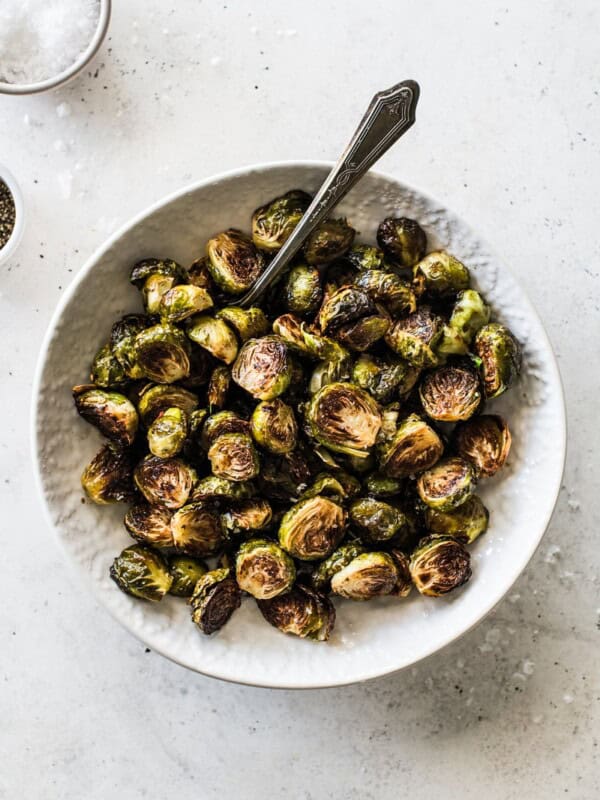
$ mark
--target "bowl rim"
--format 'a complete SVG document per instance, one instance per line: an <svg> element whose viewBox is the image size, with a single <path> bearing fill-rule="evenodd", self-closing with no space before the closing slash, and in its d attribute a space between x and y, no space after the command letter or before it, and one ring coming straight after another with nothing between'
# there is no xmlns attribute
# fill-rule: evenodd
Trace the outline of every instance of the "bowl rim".
<svg viewBox="0 0 600 800"><path fill-rule="evenodd" d="M498 596L492 596L476 619L451 630L442 640L425 649L417 659L407 664L382 671L375 667L365 666L360 675L328 682L280 683L262 683L229 674L220 674L218 670L205 671L185 663L151 642L150 646L154 651L180 666L203 675L234 683L258 688L293 689L322 689L351 685L390 675L415 665L456 641L480 624L505 597L526 568L537 549L553 516L559 496L566 461L567 423L564 389L557 361L549 337L541 319L529 297L511 270L499 259L502 267L508 271L519 288L528 311L539 322L545 350L548 354L548 367L560 394L560 418L556 420L557 428L556 435L560 453L559 466L548 494L553 499L548 503L546 513L539 526L539 535L528 546L506 585ZM32 387L30 425L31 453L35 484L42 503L45 519L73 571L82 577L86 574L73 557L60 536L52 518L49 504L45 493L39 456L38 425L39 394L48 350L54 337L55 329L72 297L100 257L115 244L118 239L150 215L183 196L221 181L254 173L289 167L331 169L335 162L323 160L283 160L253 164L232 169L189 183L156 201L128 220L96 249L73 278L53 312L42 342L35 370ZM101 606L120 624L140 641L149 644L129 621L118 616L105 604L93 582L86 581L86 585ZM437 201L414 185L405 183L391 174L370 170L376 176L395 183L433 203ZM437 203L441 207L448 207L443 203ZM468 222L469 228L478 230ZM491 254L497 255L492 247Z"/></svg>
<svg viewBox="0 0 600 800"><path fill-rule="evenodd" d="M108 30L112 7L112 0L99 0L99 13L98 22L94 33L88 45L78 58L70 65L59 73L44 80L26 84L8 83L0 80L0 94L13 95L30 95L46 91L63 85L80 73L96 54L100 48Z"/></svg>
<svg viewBox="0 0 600 800"><path fill-rule="evenodd" d="M9 237L4 246L0 250L0 264L5 263L13 254L19 245L25 225L25 209L22 191L14 175L4 164L0 163L0 178L7 186L13 198L15 209L15 219L13 229Z"/></svg>

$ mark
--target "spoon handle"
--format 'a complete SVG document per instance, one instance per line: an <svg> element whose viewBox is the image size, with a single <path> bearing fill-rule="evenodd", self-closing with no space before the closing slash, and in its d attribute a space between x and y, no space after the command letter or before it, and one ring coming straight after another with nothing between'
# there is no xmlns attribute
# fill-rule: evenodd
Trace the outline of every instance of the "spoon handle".
<svg viewBox="0 0 600 800"><path fill-rule="evenodd" d="M247 294L235 304L245 307L252 306L275 280L281 275L307 238L375 162L411 127L415 120L415 112L420 90L416 81L407 80L375 95L344 152L322 185L300 221L286 242Z"/></svg>

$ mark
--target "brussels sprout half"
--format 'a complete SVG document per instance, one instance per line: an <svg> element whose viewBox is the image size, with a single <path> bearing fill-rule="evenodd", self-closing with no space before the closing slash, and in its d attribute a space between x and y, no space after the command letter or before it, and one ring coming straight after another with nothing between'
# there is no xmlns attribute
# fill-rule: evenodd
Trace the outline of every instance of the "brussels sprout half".
<svg viewBox="0 0 600 800"><path fill-rule="evenodd" d="M338 548L328 557L319 564L312 573L311 580L313 586L317 591L330 592L331 580L334 575L346 566L357 556L367 551L362 543L358 541L352 541L342 545Z"/></svg>
<svg viewBox="0 0 600 800"><path fill-rule="evenodd" d="M182 321L193 315L213 307L213 301L210 295L205 289L189 284L183 284L174 287L163 294L161 298L158 311L164 322L171 323Z"/></svg>
<svg viewBox="0 0 600 800"><path fill-rule="evenodd" d="M344 500L357 495L361 489L361 485L357 478L341 470L336 470L334 474L326 473L319 473L310 487L304 491L300 498L302 500L321 495L329 497L335 502L340 503Z"/></svg>
<svg viewBox="0 0 600 800"><path fill-rule="evenodd" d="M265 265L264 257L256 247L250 238L240 231L235 229L230 229L210 239L207 245L208 265L211 275L217 285L226 292L230 294L240 294L248 290L263 272Z"/></svg>
<svg viewBox="0 0 600 800"><path fill-rule="evenodd" d="M256 492L255 486L250 482L233 481L212 475L200 480L195 486L192 497L193 501L208 499L219 499L236 501L249 499L255 496Z"/></svg>
<svg viewBox="0 0 600 800"><path fill-rule="evenodd" d="M273 512L270 504L265 498L255 498L237 503L221 515L222 524L229 533L238 534L244 534L251 533L263 530L269 526L273 518Z"/></svg>
<svg viewBox="0 0 600 800"><path fill-rule="evenodd" d="M404 267L411 267L421 260L426 252L427 240L425 232L415 220L403 217L398 218L388 217L380 223L377 233L377 242L387 255Z"/></svg>
<svg viewBox="0 0 600 800"><path fill-rule="evenodd" d="M204 634L211 635L222 628L241 604L241 592L228 567L209 571L197 581L190 601L192 620Z"/></svg>
<svg viewBox="0 0 600 800"><path fill-rule="evenodd" d="M296 571L292 558L274 542L264 539L252 539L241 544L235 559L236 578L240 589L261 600L272 598L289 590L295 581Z"/></svg>
<svg viewBox="0 0 600 800"><path fill-rule="evenodd" d="M489 519L489 513L482 501L477 495L472 495L458 507L449 511L443 511L425 506L423 512L425 525L429 533L450 536L465 543L471 543L487 530Z"/></svg>
<svg viewBox="0 0 600 800"><path fill-rule="evenodd" d="M225 433L216 438L208 451L208 457L211 463L212 472L219 477L234 481L247 481L257 476L260 469L260 463L258 454L250 436L245 433Z"/></svg>
<svg viewBox="0 0 600 800"><path fill-rule="evenodd" d="M319 326L322 332L326 333L336 329L343 325L357 320L367 315L371 315L375 310L374 303L366 292L354 286L343 286L330 294L324 300L319 312L318 319Z"/></svg>
<svg viewBox="0 0 600 800"><path fill-rule="evenodd" d="M472 464L477 474L482 477L491 477L504 465L510 451L511 443L511 435L506 421L498 415L482 415L460 425L454 430L452 441L455 449L458 454Z"/></svg>
<svg viewBox="0 0 600 800"><path fill-rule="evenodd" d="M295 316L291 314L286 314L277 318L273 324L273 330L292 350L304 356L331 361L341 361L349 355L347 350L333 339L319 334Z"/></svg>
<svg viewBox="0 0 600 800"><path fill-rule="evenodd" d="M270 325L264 313L260 308L254 307L247 309L235 306L226 306L216 313L216 318L223 320L236 332L242 344L252 338L257 338L265 335L269 332Z"/></svg>
<svg viewBox="0 0 600 800"><path fill-rule="evenodd" d="M419 375L419 370L411 365L405 360L397 358L395 360L379 358L368 353L365 353L358 357L354 363L352 371L352 380L355 384L368 391L379 403L386 404L408 393L414 387Z"/></svg>
<svg viewBox="0 0 600 800"><path fill-rule="evenodd" d="M235 361L238 351L238 345L236 337L229 325L223 319L202 315L192 317L188 324L187 333L189 338L219 360L229 365Z"/></svg>
<svg viewBox="0 0 600 800"><path fill-rule="evenodd" d="M518 376L520 371L522 358L520 345L509 330L501 324L491 323L482 327L475 336L474 345L474 352L482 361L482 373L486 397L490 399L498 396L508 389Z"/></svg>
<svg viewBox="0 0 600 800"><path fill-rule="evenodd" d="M426 537L420 541L410 560L410 570L413 582L420 593L429 596L441 596L459 587L468 581L471 576L470 555L461 543L452 537L435 535Z"/></svg>
<svg viewBox="0 0 600 800"><path fill-rule="evenodd" d="M375 400L366 392L356 385L345 383L332 383L325 386L314 395L307 409L306 416L312 435L319 443L336 452L363 457L368 456L368 449L374 445L382 423L381 412Z"/></svg>
<svg viewBox="0 0 600 800"><path fill-rule="evenodd" d="M468 419L477 411L482 401L482 394L479 378L475 369L469 366L457 365L447 365L433 370L426 375L421 382L419 389L419 394L424 410L429 417L435 420L447 422L455 422Z"/></svg>
<svg viewBox="0 0 600 800"><path fill-rule="evenodd" d="M177 509L184 505L190 495L197 478L194 469L176 457L164 459L148 454L134 469L134 479L136 486L150 504L158 504L170 509Z"/></svg>
<svg viewBox="0 0 600 800"><path fill-rule="evenodd" d="M283 195L256 209L252 217L252 238L254 243L259 249L272 253L280 249L287 240L311 202L311 196L300 190L292 190Z"/></svg>
<svg viewBox="0 0 600 800"><path fill-rule="evenodd" d="M355 244L346 254L344 258L355 270L363 271L374 270L384 270L386 266L385 263L385 255L383 251L376 247L364 244Z"/></svg>
<svg viewBox="0 0 600 800"><path fill-rule="evenodd" d="M231 386L232 379L230 369L223 365L215 368L211 373L207 392L207 400L210 413L214 412L225 407Z"/></svg>
<svg viewBox="0 0 600 800"><path fill-rule="evenodd" d="M417 367L428 367L435 366L438 362L438 357L435 352L435 347L442 333L442 321L440 317L436 316L428 306L422 306L414 312L403 318L396 321L385 336L385 341L391 349L411 364Z"/></svg>
<svg viewBox="0 0 600 800"><path fill-rule="evenodd" d="M407 477L433 466L439 459L443 452L443 444L437 433L422 419L417 415L411 414L402 421L393 436L380 447L380 469L387 477L398 478Z"/></svg>
<svg viewBox="0 0 600 800"><path fill-rule="evenodd" d="M130 452L107 443L96 455L83 471L81 478L81 484L88 498L96 504L103 505L118 502L128 502L132 501L134 494L131 482L132 478L133 467Z"/></svg>
<svg viewBox="0 0 600 800"><path fill-rule="evenodd" d="M345 566L334 574L331 580L331 591L336 594L349 599L362 601L389 594L394 590L398 582L398 571L395 561L391 555L381 552L366 552L358 555Z"/></svg>
<svg viewBox="0 0 600 800"><path fill-rule="evenodd" d="M388 316L384 314L375 314L361 319L343 326L336 331L335 335L343 344L351 350L362 353L367 350L384 336L387 332L390 326L391 322Z"/></svg>
<svg viewBox="0 0 600 800"><path fill-rule="evenodd" d="M466 501L475 489L476 481L475 473L469 462L462 458L455 456L442 460L427 470L421 473L416 484L418 493L421 499L426 505L443 511L447 511L456 508Z"/></svg>
<svg viewBox="0 0 600 800"><path fill-rule="evenodd" d="M451 315L449 322L449 326L452 330L457 332L467 344L470 344L475 334L485 325L489 322L490 316L490 308L486 304L481 295L476 291L472 289L466 289L458 293Z"/></svg>
<svg viewBox="0 0 600 800"><path fill-rule="evenodd" d="M418 294L426 293L433 297L443 297L456 294L460 291L468 288L470 283L469 271L458 259L444 251L437 251L429 254L416 264L413 271L413 281Z"/></svg>
<svg viewBox="0 0 600 800"><path fill-rule="evenodd" d="M113 388L128 381L128 375L124 368L113 352L110 344L108 342L97 352L92 365L90 377L91 382L95 385L104 388Z"/></svg>
<svg viewBox="0 0 600 800"><path fill-rule="evenodd" d="M184 411L176 407L171 407L160 413L154 420L148 430L148 446L152 455L162 458L168 458L177 455L182 449L187 436L188 428L188 421Z"/></svg>
<svg viewBox="0 0 600 800"><path fill-rule="evenodd" d="M410 569L410 560L405 553L396 548L391 548L390 554L394 561L398 572L398 578L396 584L392 590L391 594L398 597L407 597L411 592L413 584Z"/></svg>
<svg viewBox="0 0 600 800"><path fill-rule="evenodd" d="M138 333L152 325L152 318L144 314L129 314L114 323L111 330L110 343L112 352L129 378L138 380L144 377L143 373L137 362L134 347L135 339Z"/></svg>
<svg viewBox="0 0 600 800"><path fill-rule="evenodd" d="M381 303L394 315L402 316L415 312L417 306L415 293L411 284L394 273L376 269L360 272L354 279L354 285L366 292L372 299Z"/></svg>
<svg viewBox="0 0 600 800"><path fill-rule="evenodd" d="M370 496L378 499L382 499L396 496L401 493L404 485L403 481L399 479L390 477L376 472L371 472L364 480L363 485L365 492Z"/></svg>
<svg viewBox="0 0 600 800"><path fill-rule="evenodd" d="M203 558L214 555L222 548L224 541L222 521L217 511L205 501L194 501L178 509L173 515L171 521L171 528L173 539L173 544L177 552L189 556Z"/></svg>
<svg viewBox="0 0 600 800"><path fill-rule="evenodd" d="M232 370L233 380L250 394L260 400L271 400L282 394L290 384L292 372L292 366L287 347L283 340L277 336L270 335L257 339L252 339L245 343L241 349Z"/></svg>
<svg viewBox="0 0 600 800"><path fill-rule="evenodd" d="M138 427L138 415L136 409L128 398L118 392L111 392L88 385L73 387L73 395L76 408L80 416L99 430L104 436L120 446L129 446L133 443Z"/></svg>
<svg viewBox="0 0 600 800"><path fill-rule="evenodd" d="M186 416L190 417L197 408L199 403L197 395L179 386L164 384L154 385L149 383L142 391L138 400L138 409L142 422L146 427L150 426L157 416L169 408L180 408Z"/></svg>
<svg viewBox="0 0 600 800"><path fill-rule="evenodd" d="M173 534L171 528L171 513L166 507L144 503L137 503L128 510L124 519L124 525L132 537L142 544L157 548L170 548L174 546Z"/></svg>
<svg viewBox="0 0 600 800"><path fill-rule="evenodd" d="M187 598L191 597L198 581L202 577L208 572L208 568L205 562L184 556L174 556L169 559L169 567L173 580L169 590L169 594L179 597L183 597Z"/></svg>
<svg viewBox="0 0 600 800"><path fill-rule="evenodd" d="M133 347L136 361L144 376L157 383L170 384L186 378L190 373L190 345L183 332L171 324L159 324L141 331L135 338Z"/></svg>
<svg viewBox="0 0 600 800"><path fill-rule="evenodd" d="M391 539L398 534L411 532L411 523L401 509L386 502L372 497L356 499L349 507L349 517L352 524L366 541L378 543Z"/></svg>
<svg viewBox="0 0 600 800"><path fill-rule="evenodd" d="M133 545L126 548L114 560L110 570L110 576L120 589L124 592L138 598L153 601L160 601L171 587L173 579L167 564L159 554L141 545Z"/></svg>
<svg viewBox="0 0 600 800"><path fill-rule="evenodd" d="M278 534L281 547L295 557L307 561L312 561L325 558L332 553L340 542L344 534L346 518L344 510L337 504L325 497L319 495L314 497L300 501L291 507L282 518Z"/></svg>
<svg viewBox="0 0 600 800"><path fill-rule="evenodd" d="M317 641L326 641L332 632L335 622L335 609L327 597L301 584L297 584L288 592L268 600L258 600L257 604L265 620L282 632Z"/></svg>
<svg viewBox="0 0 600 800"><path fill-rule="evenodd" d="M275 454L283 454L291 452L296 446L298 434L298 429L293 409L277 397L273 400L260 402L256 407L251 417L250 426L253 437L260 446Z"/></svg>
<svg viewBox="0 0 600 800"><path fill-rule="evenodd" d="M329 263L342 256L349 250L353 243L356 232L344 219L327 219L311 234L306 239L303 250L306 261L311 266Z"/></svg>
<svg viewBox="0 0 600 800"><path fill-rule="evenodd" d="M141 290L144 303L147 313L152 315L159 313L161 300L164 294L176 285L187 282L187 272L175 261L168 259L152 259L141 260L133 267L130 277L131 283Z"/></svg>
<svg viewBox="0 0 600 800"><path fill-rule="evenodd" d="M286 306L290 312L303 316L316 313L321 303L323 295L320 273L316 268L301 264L291 269L287 277L285 287L285 294Z"/></svg>
<svg viewBox="0 0 600 800"><path fill-rule="evenodd" d="M233 411L223 410L211 415L205 420L202 431L201 440L202 447L208 451L217 438L222 435L228 433L242 433L247 434L249 431L249 423Z"/></svg>

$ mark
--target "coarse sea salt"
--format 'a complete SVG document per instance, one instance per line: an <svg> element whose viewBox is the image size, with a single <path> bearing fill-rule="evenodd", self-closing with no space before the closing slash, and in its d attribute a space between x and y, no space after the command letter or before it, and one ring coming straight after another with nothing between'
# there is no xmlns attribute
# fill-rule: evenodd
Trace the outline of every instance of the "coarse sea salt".
<svg viewBox="0 0 600 800"><path fill-rule="evenodd" d="M93 37L98 24L100 11L100 0L1 0L0 5L0 81L13 84L26 84L40 82L55 76L73 64L86 49Z"/></svg>

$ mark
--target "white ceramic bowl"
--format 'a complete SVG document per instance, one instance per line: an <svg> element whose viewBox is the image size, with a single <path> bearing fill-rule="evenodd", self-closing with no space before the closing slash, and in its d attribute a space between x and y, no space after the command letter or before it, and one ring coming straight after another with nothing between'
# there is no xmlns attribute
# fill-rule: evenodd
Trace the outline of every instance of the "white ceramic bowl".
<svg viewBox="0 0 600 800"><path fill-rule="evenodd" d="M100 507L81 502L80 473L101 445L97 432L75 415L69 388L87 378L92 353L108 336L113 319L140 308L140 299L127 280L132 263L146 256L169 256L187 265L201 253L208 237L228 226L247 228L253 208L291 188L316 190L332 165L322 163L294 162L245 168L202 181L175 193L138 216L107 241L80 271L57 309L42 348L34 390L33 437L40 489L50 522L63 546L99 599L122 624L154 650L193 670L235 682L272 687L306 688L348 684L389 673L412 664L442 648L479 622L510 588L531 557L548 525L560 486L565 452L565 415L560 377L547 337L533 307L508 270L467 225L435 201L388 176L372 173L364 178L339 208L367 240L373 240L378 222L390 213L414 217L425 227L431 245L446 247L470 267L474 281L492 304L497 317L508 324L524 345L524 373L518 385L489 407L507 416L514 436L509 466L498 476L482 484L481 492L491 511L491 528L472 548L474 576L467 586L444 599L422 598L415 592L406 600L383 599L364 604L338 600L336 629L329 643L318 643L285 636L264 622L252 600L247 600L215 637L204 637L190 622L187 604L170 596L158 605L137 601L121 593L107 576L112 558L130 541L122 524L125 506Z"/></svg>
<svg viewBox="0 0 600 800"><path fill-rule="evenodd" d="M6 262L11 258L18 246L21 240L25 224L25 211L23 197L19 186L13 174L4 165L0 164L0 180L4 181L10 192L13 198L15 209L15 218L13 230L8 240L0 250L0 265Z"/></svg>

